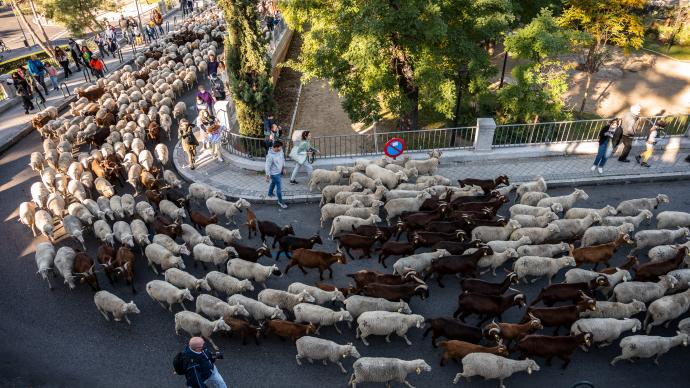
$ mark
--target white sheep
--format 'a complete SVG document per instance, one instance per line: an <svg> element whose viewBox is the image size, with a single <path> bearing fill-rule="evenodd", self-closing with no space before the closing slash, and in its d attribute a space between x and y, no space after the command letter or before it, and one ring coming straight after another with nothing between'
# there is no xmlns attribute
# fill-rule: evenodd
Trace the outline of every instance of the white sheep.
<svg viewBox="0 0 690 388"><path fill-rule="evenodd" d="M357 181L352 182L352 176L350 185L329 185L324 187L321 191L321 197L320 206L323 206L324 204L334 202L335 197L338 193L342 191L351 192L357 192L362 190L365 186L361 183ZM356 173L352 175L355 176L359 175L367 179L371 179L360 173ZM373 190L376 188L375 184L373 187L367 187Z"/></svg>
<svg viewBox="0 0 690 388"><path fill-rule="evenodd" d="M594 226L587 229L581 239L581 247L586 247L596 245L604 244L615 241L619 237L621 233L626 234L632 233L634 230L634 224L626 223L619 226Z"/></svg>
<svg viewBox="0 0 690 388"><path fill-rule="evenodd" d="M135 201L134 197L130 194L123 194L121 197L121 202L123 211L125 216L132 217L135 213Z"/></svg>
<svg viewBox="0 0 690 388"><path fill-rule="evenodd" d="M225 264L231 257L237 257L237 251L232 247L227 247L222 249L214 246L211 246L201 243L195 245L192 250L194 261L200 261L205 268L206 263L213 264L220 269L220 266Z"/></svg>
<svg viewBox="0 0 690 388"><path fill-rule="evenodd" d="M451 180L443 176L439 175L430 175L428 176L421 176L417 177L416 182L417 183L429 184L430 186L441 185L447 186L451 185ZM514 189L516 186L511 184L510 190Z"/></svg>
<svg viewBox="0 0 690 388"><path fill-rule="evenodd" d="M65 205L66 205L64 197L58 193L51 193L48 197L46 204L47 208L55 217L62 218L65 212Z"/></svg>
<svg viewBox="0 0 690 388"><path fill-rule="evenodd" d="M242 279L250 279L266 288L265 282L271 275L278 276L282 274L276 265L266 266L240 259L235 258L228 261L227 266L227 273L232 276Z"/></svg>
<svg viewBox="0 0 690 388"><path fill-rule="evenodd" d="M51 241L53 241L53 232L54 220L52 215L46 210L41 209L36 211L35 216L35 224L37 229L45 236Z"/></svg>
<svg viewBox="0 0 690 388"><path fill-rule="evenodd" d="M690 334L690 317L682 320L678 323L678 330L684 333L689 334Z"/></svg>
<svg viewBox="0 0 690 388"><path fill-rule="evenodd" d="M248 279L240 280L233 277L217 271L211 271L206 274L205 279L215 296L219 292L229 295L246 292L251 292L255 290L251 282Z"/></svg>
<svg viewBox="0 0 690 388"><path fill-rule="evenodd" d="M132 300L128 304L113 294L107 291L102 290L95 293L94 298L94 302L98 310L108 322L110 319L108 313L113 315L114 320L118 322L124 318L127 323L131 325L130 321L128 318L127 314L139 314L140 311Z"/></svg>
<svg viewBox="0 0 690 388"><path fill-rule="evenodd" d="M634 300L638 300L644 303L648 303L652 301L660 298L665 295L668 291L674 289L677 284L677 280L671 276L665 275L660 277L659 281L655 283L651 282L643 282L633 281L620 283L614 287L613 294L609 300L612 300L624 303L628 303Z"/></svg>
<svg viewBox="0 0 690 388"><path fill-rule="evenodd" d="M334 198L334 204L347 204L350 197L359 198L360 202L365 198L369 196L373 196L371 189L365 189L361 191L341 191L336 194ZM382 187L384 186L379 186Z"/></svg>
<svg viewBox="0 0 690 388"><path fill-rule="evenodd" d="M463 376L469 381L470 377L480 376L486 379L499 379L499 388L507 388L502 382L507 378L518 372L526 371L529 374L540 370L539 365L534 361L528 358L521 360L515 360L489 353L470 353L462 359L463 370L461 373L457 373L453 380L453 384L457 384Z"/></svg>
<svg viewBox="0 0 690 388"><path fill-rule="evenodd" d="M158 244L153 243L146 246L144 253L147 259L149 265L156 274L159 274L154 264L159 264L164 271L170 268L176 267L182 269L186 268L182 259L180 256L176 256L164 247Z"/></svg>
<svg viewBox="0 0 690 388"><path fill-rule="evenodd" d="M136 203L135 207L136 213L144 222L148 223L152 223L155 218L155 211L151 205L148 202L142 201Z"/></svg>
<svg viewBox="0 0 690 388"><path fill-rule="evenodd" d="M104 196L99 196L96 201L98 206L102 212L106 215L107 218L111 220L115 220L114 212L113 211L110 206L110 202L108 198Z"/></svg>
<svg viewBox="0 0 690 388"><path fill-rule="evenodd" d="M690 240L682 244L664 245L655 246L648 251L648 256L652 262L657 261L667 260L673 258L679 251L685 247L690 248Z"/></svg>
<svg viewBox="0 0 690 388"><path fill-rule="evenodd" d="M603 218L605 217L617 215L617 211L612 205L608 205L600 209L590 208L572 208L567 211L564 216L565 219L570 219L583 218L590 214L597 214Z"/></svg>
<svg viewBox="0 0 690 388"><path fill-rule="evenodd" d="M323 360L324 366L329 361L339 366L342 373L347 373L340 360L349 357L357 358L361 357L355 346L351 343L344 345L340 345L332 341L310 336L303 336L295 342L297 353L295 357L298 365L302 365L300 359L306 358L311 364L315 360Z"/></svg>
<svg viewBox="0 0 690 388"><path fill-rule="evenodd" d="M36 237L35 220L35 214L37 207L36 203L30 202L22 202L18 209L20 222L30 228L32 232L34 237Z"/></svg>
<svg viewBox="0 0 690 388"><path fill-rule="evenodd" d="M114 188L109 181L102 177L97 177L94 182L95 187L98 193L102 195L107 198L108 198L115 194Z"/></svg>
<svg viewBox="0 0 690 388"><path fill-rule="evenodd" d="M242 209L247 208L251 206L249 202L245 199L241 198L235 202L226 201L222 199L214 197L212 197L206 200L206 205L211 215L224 215L228 220L227 224L231 223L236 224L234 218L238 213L242 212Z"/></svg>
<svg viewBox="0 0 690 388"><path fill-rule="evenodd" d="M540 216L545 215L551 212L556 213L561 213L563 210L561 203L553 203L549 208L525 205L519 204L514 205L509 208L510 216L511 218L515 216L520 214L525 215Z"/></svg>
<svg viewBox="0 0 690 388"><path fill-rule="evenodd" d="M426 191L433 195L436 192L432 193L430 189L418 190L405 190L396 188L396 189L385 192L385 199L389 201L394 199L403 198L413 198L419 195L422 191Z"/></svg>
<svg viewBox="0 0 690 388"><path fill-rule="evenodd" d="M433 150L428 153L429 158L424 160L410 160L405 163L404 168L416 168L419 175L432 175L438 170L440 159L442 152L437 150Z"/></svg>
<svg viewBox="0 0 690 388"><path fill-rule="evenodd" d="M550 208L553 204L558 203L562 205L563 211L567 211L568 209L572 208L575 202L580 199L585 200L589 199L588 194L584 191L580 189L575 189L574 192L568 195L545 198L539 201L536 206L539 207L545 207Z"/></svg>
<svg viewBox="0 0 690 388"><path fill-rule="evenodd" d="M124 221L116 221L113 226L113 235L116 241L124 245L128 246L132 248L134 247L134 243L133 234L129 224Z"/></svg>
<svg viewBox="0 0 690 388"><path fill-rule="evenodd" d="M64 231L66 235L70 236L78 241L81 245L83 250L86 250L83 234L83 227L80 219L72 215L68 215L64 217L62 222Z"/></svg>
<svg viewBox="0 0 690 388"><path fill-rule="evenodd" d="M516 189L517 198L520 198L524 193L537 191L538 192L547 192L547 184L543 177L538 177L535 181L524 183L518 186L517 191Z"/></svg>
<svg viewBox="0 0 690 388"><path fill-rule="evenodd" d="M209 198L213 197L221 199L225 199L225 195L219 190L215 189L209 185L204 183L194 182L189 185L188 190L188 194L187 198L191 200L192 199L196 199L204 202Z"/></svg>
<svg viewBox="0 0 690 388"><path fill-rule="evenodd" d="M216 319L225 317L226 315L233 316L241 316L249 318L250 316L249 312L241 304L233 305L232 306L218 298L207 294L202 294L197 297L196 302L195 312L198 313L202 312L211 319Z"/></svg>
<svg viewBox="0 0 690 388"><path fill-rule="evenodd" d="M155 150L156 159L160 162L162 166L166 166L168 164L169 156L169 151L166 145L162 143L160 143L155 146L154 152ZM164 179L167 182L165 171L169 171L168 170L164 170ZM182 185L178 186L176 187L182 187L180 186Z"/></svg>
<svg viewBox="0 0 690 388"><path fill-rule="evenodd" d="M678 282L675 291L683 291L689 288L690 278L690 269L685 268L683 269L679 269L668 272L667 275L674 277Z"/></svg>
<svg viewBox="0 0 690 388"><path fill-rule="evenodd" d="M64 246L59 248L55 256L54 263L55 267L63 278L66 285L67 283L70 289L75 289L75 277L72 272L74 260L76 253L73 249L69 247Z"/></svg>
<svg viewBox="0 0 690 388"><path fill-rule="evenodd" d="M417 212L426 200L431 198L431 194L423 191L413 198L401 198L389 200L384 207L387 213L386 220L390 226L391 220L405 212Z"/></svg>
<svg viewBox="0 0 690 388"><path fill-rule="evenodd" d="M413 327L424 328L424 317L416 314L402 314L397 312L379 311L367 311L359 315L357 322L356 338L361 338L363 343L367 346L370 344L365 339L370 335L386 335L386 342L390 342L390 335L394 333L403 338L408 345L412 344L406 336L407 331Z"/></svg>
<svg viewBox="0 0 690 388"><path fill-rule="evenodd" d="M602 218L597 214L592 214L580 219L566 219L556 220L551 223L559 228L559 232L552 235L549 239L556 241L571 241L579 239L589 227L597 223L601 222Z"/></svg>
<svg viewBox="0 0 690 388"><path fill-rule="evenodd" d="M373 215L378 215L380 211L380 207L385 203L381 201L373 201L370 207L356 207L352 206L345 212L345 216L357 217L359 218L366 219Z"/></svg>
<svg viewBox="0 0 690 388"><path fill-rule="evenodd" d="M690 307L690 290L686 290L686 291L671 295L662 297L652 302L648 308L644 323L645 323L646 333L649 334L654 326L659 326L666 323L665 327L669 326L671 320L675 319L686 313Z"/></svg>
<svg viewBox="0 0 690 388"><path fill-rule="evenodd" d="M160 280L152 280L146 284L146 290L148 294L152 299L160 304L163 308L172 312L172 305L178 302L185 311L184 300L194 301L194 298L188 289L179 289L175 286L167 282ZM167 308L162 302L168 303Z"/></svg>
<svg viewBox="0 0 690 388"><path fill-rule="evenodd" d="M322 188L328 185L337 185L340 181L343 176L343 169L337 169L337 171L333 171L322 169L315 169L312 174L308 183L308 187L309 191L313 191L315 187L321 192Z"/></svg>
<svg viewBox="0 0 690 388"><path fill-rule="evenodd" d="M382 167L380 167L374 164L369 164L366 168L365 172L367 176L375 180L380 180L383 185L389 190L395 188L399 183L407 181L408 177L401 171L395 172L395 173Z"/></svg>
<svg viewBox="0 0 690 388"><path fill-rule="evenodd" d="M521 224L517 221L511 220L504 226L477 226L472 231L472 240L479 240L485 243L492 241L501 240L501 241L510 240L513 233L521 227ZM514 241L520 239L515 237Z"/></svg>
<svg viewBox="0 0 690 388"><path fill-rule="evenodd" d="M46 280L50 289L53 289L48 276L48 272L52 272L54 261L56 254L54 246L49 242L42 242L37 245L35 255L35 259L38 270L37 269L37 274L40 274L43 279Z"/></svg>
<svg viewBox="0 0 690 388"><path fill-rule="evenodd" d="M371 206L374 201L382 201L384 197L388 190L385 186L382 185L377 187L373 194L368 188L359 193L355 193L346 196L344 203L351 205L353 205L355 201L361 202L363 206ZM340 192L336 197L336 203L342 203L340 196L344 193Z"/></svg>
<svg viewBox="0 0 690 388"><path fill-rule="evenodd" d="M630 281L632 278L628 270L622 270L617 268L615 274L606 274L594 271L591 271L579 268L569 269L565 274L565 283L577 283L588 282L602 275L606 277L610 285L610 286L601 289L602 293L607 294L611 291L611 289L620 283Z"/></svg>
<svg viewBox="0 0 690 388"><path fill-rule="evenodd" d="M535 256L550 257L554 257L558 255L569 251L571 247L568 243L559 243L555 244L524 245L517 248L517 252L519 256Z"/></svg>
<svg viewBox="0 0 690 388"><path fill-rule="evenodd" d="M621 355L614 357L610 364L613 365L621 360L628 360L632 361L638 358L648 358L655 357L654 362L657 366L660 357L672 348L680 345L687 346L689 337L686 333L678 332L676 336L668 337L637 335L627 337L621 340L620 345L622 351Z"/></svg>
<svg viewBox="0 0 690 388"><path fill-rule="evenodd" d="M626 331L632 331L632 333L642 329L642 323L637 319L630 319L626 318L622 319L604 318L582 318L572 323L570 331L571 335L575 335L586 332L592 334L592 343L600 343L598 347L603 347L608 346L616 340ZM585 347L582 347L584 351L587 351Z"/></svg>
<svg viewBox="0 0 690 388"><path fill-rule="evenodd" d="M182 234L182 238L185 243L192 249L196 245L200 243L207 245L213 246L213 243L210 237L206 236L202 236L194 227L188 224L181 224Z"/></svg>
<svg viewBox="0 0 690 388"><path fill-rule="evenodd" d="M153 238L152 242L160 245L166 248L167 250L176 255L190 255L189 249L183 244L177 244L174 239L167 235L163 234L156 234Z"/></svg>
<svg viewBox="0 0 690 388"><path fill-rule="evenodd" d="M309 323L317 325L317 328L314 334L319 334L319 331L322 326L334 326L335 330L340 334L343 334L336 324L339 322L346 322L351 328L351 322L354 320L351 314L341 308L340 311L335 311L318 305L307 303L299 303L293 307L295 318L295 322L300 323Z"/></svg>
<svg viewBox="0 0 690 388"><path fill-rule="evenodd" d="M491 271L493 276L496 276L496 269L502 265L509 260L514 258L518 258L519 256L518 252L514 248L509 248L504 251L496 253L496 252L490 255L482 256L477 263L477 267L482 268L488 268L484 271L480 271L480 274L484 274Z"/></svg>
<svg viewBox="0 0 690 388"><path fill-rule="evenodd" d="M215 240L223 241L227 245L242 239L239 229L230 230L219 225L215 224L208 224L205 228L206 235Z"/></svg>
<svg viewBox="0 0 690 388"><path fill-rule="evenodd" d="M184 209L177 206L172 202L168 200L164 199L159 202L159 206L160 212L164 215L168 217L176 222L180 222L182 219L186 218L186 213Z"/></svg>
<svg viewBox="0 0 690 388"><path fill-rule="evenodd" d="M320 227L323 228L325 222L334 218L341 215L345 215L346 212L352 208L364 207L360 201L356 201L351 204L344 204L326 203L321 207L320 211L321 215L320 220Z"/></svg>
<svg viewBox="0 0 690 388"><path fill-rule="evenodd" d="M491 248L494 253L500 253L505 251L508 249L518 249L523 246L528 245L532 243L531 239L526 236L521 238L516 241L491 241L486 244Z"/></svg>
<svg viewBox="0 0 690 388"><path fill-rule="evenodd" d="M617 226L621 225L625 223L629 223L633 224L635 228L639 228L643 221L649 221L653 217L653 213L648 210L642 210L638 215L634 216L612 216L606 217L602 219L601 225L608 226Z"/></svg>
<svg viewBox="0 0 690 388"><path fill-rule="evenodd" d="M347 311L355 318L359 317L363 313L369 311L384 311L395 312L403 314L411 314L412 312L408 304L401 300L393 302L385 299L358 295L353 295L345 299L344 303Z"/></svg>
<svg viewBox="0 0 690 388"><path fill-rule="evenodd" d="M409 361L395 358L373 357L361 357L353 363L353 373L348 383L353 388L359 383L372 382L386 383L389 387L393 381L405 384L411 388L415 388L407 380L407 375L413 372L419 374L423 371L427 372L431 371L431 367L422 359L411 360Z"/></svg>
<svg viewBox="0 0 690 388"><path fill-rule="evenodd" d="M609 318L620 319L629 318L641 312L647 311L645 303L637 300L632 300L631 302L627 303L604 301L596 301L596 310L589 310L583 311L579 316L583 318Z"/></svg>
<svg viewBox="0 0 690 388"><path fill-rule="evenodd" d="M342 215L334 218L329 234L331 239L337 235L342 232L348 232L359 226L364 225L375 225L376 223L381 221L380 217L376 215L372 215L366 219L362 219L357 217L353 217Z"/></svg>
<svg viewBox="0 0 690 388"><path fill-rule="evenodd" d="M517 214L510 219L517 221L523 227L544 227L551 222L558 219L558 215L552 212L539 216L535 217L535 216L521 214Z"/></svg>
<svg viewBox="0 0 690 388"><path fill-rule="evenodd" d="M185 288L191 291L199 291L203 289L210 292L211 288L208 283L205 279L198 279L192 275L188 273L177 268L170 268L164 272L165 281L179 288Z"/></svg>
<svg viewBox="0 0 690 388"><path fill-rule="evenodd" d="M400 258L393 264L394 274L403 275L410 271L414 271L418 273L424 272L435 261L442 257L451 255L446 249L438 249L432 252L426 252L412 255Z"/></svg>
<svg viewBox="0 0 690 388"><path fill-rule="evenodd" d="M164 170L163 172L163 176L166 183L172 187L177 188L182 188L183 182L172 170Z"/></svg>
<svg viewBox="0 0 690 388"><path fill-rule="evenodd" d="M36 182L32 184L30 189L32 200L37 206L39 208L45 208L49 193L45 186L42 182Z"/></svg>
<svg viewBox="0 0 690 388"><path fill-rule="evenodd" d="M222 318L215 321L210 321L198 314L188 311L182 311L175 314L175 331L178 336L180 328L192 336L200 335L210 343L216 351L220 348L213 342L210 336L217 331L231 331L230 327L226 324Z"/></svg>
<svg viewBox="0 0 690 388"><path fill-rule="evenodd" d="M137 219L133 219L130 225L130 230L131 228L133 238L137 245L143 250L147 245L151 243L149 237L149 233L148 229L146 225L143 220Z"/></svg>
<svg viewBox="0 0 690 388"><path fill-rule="evenodd" d="M240 294L234 294L228 298L227 303L232 306L235 305L242 305L254 320L260 321L268 319L280 319L284 320L287 318L281 308L269 306L263 303Z"/></svg>
<svg viewBox="0 0 690 388"><path fill-rule="evenodd" d="M311 303L315 301L314 297L312 296L305 290L297 294L293 294L282 290L270 289L263 289L257 296L257 300L265 304L278 307L292 312L294 307L298 304L305 302Z"/></svg>
<svg viewBox="0 0 690 388"><path fill-rule="evenodd" d="M118 195L114 195L109 198L109 202L110 208L113 212L116 217L122 220L125 216L124 211L122 204L121 197Z"/></svg>
<svg viewBox="0 0 690 388"><path fill-rule="evenodd" d="M96 220L93 225L94 234L97 238L100 241L108 244L114 247L115 243L113 231L110 226L106 221L100 220Z"/></svg>
<svg viewBox="0 0 690 388"><path fill-rule="evenodd" d="M540 200L551 197L547 193L543 192L536 191L532 192L527 192L523 194L519 197L519 204L521 204L533 206L537 206Z"/></svg>
<svg viewBox="0 0 690 388"><path fill-rule="evenodd" d="M520 228L516 229L511 233L510 238L512 240L518 240L523 237L529 237L531 241L535 244L541 244L545 242L553 239L560 231L559 226L552 222L543 228L534 227L526 228Z"/></svg>
<svg viewBox="0 0 690 388"><path fill-rule="evenodd" d="M642 198L627 200L620 202L616 210L622 216L633 216L638 214L643 210L652 210L656 209L659 205L670 202L668 196L664 194L659 194L653 198Z"/></svg>
<svg viewBox="0 0 690 388"><path fill-rule="evenodd" d="M294 282L289 285L287 291L293 294L299 294L304 291L308 292L314 299L313 303L317 304L322 305L329 302L343 302L345 299L343 293L336 288L334 291L325 291L317 287L307 285L303 283L298 282Z"/></svg>
<svg viewBox="0 0 690 388"><path fill-rule="evenodd" d="M523 256L516 260L513 267L513 271L517 274L519 279L527 284L527 276L531 276L535 278L530 282L534 283L540 276L548 276L548 283L551 284L552 279L559 270L570 266L574 267L576 264L575 259L571 256L566 256L554 259L554 258L534 256Z"/></svg>
<svg viewBox="0 0 690 388"><path fill-rule="evenodd" d="M682 227L675 230L666 229L658 230L645 230L637 232L634 237L635 243L635 248L630 252L631 256L635 252L645 247L652 247L662 245L667 245L673 243L677 238L686 237L690 234L690 229L686 227Z"/></svg>
<svg viewBox="0 0 690 388"><path fill-rule="evenodd" d="M665 229L671 227L690 227L690 213L677 211L662 211L657 216L657 229Z"/></svg>

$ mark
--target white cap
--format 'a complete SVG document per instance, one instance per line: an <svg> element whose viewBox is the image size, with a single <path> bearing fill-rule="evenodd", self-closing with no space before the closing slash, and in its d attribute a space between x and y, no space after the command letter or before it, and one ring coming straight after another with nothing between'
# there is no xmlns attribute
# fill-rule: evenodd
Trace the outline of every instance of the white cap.
<svg viewBox="0 0 690 388"><path fill-rule="evenodd" d="M641 106L638 104L636 104L632 106L631 105L630 112L636 115L639 115L641 111Z"/></svg>

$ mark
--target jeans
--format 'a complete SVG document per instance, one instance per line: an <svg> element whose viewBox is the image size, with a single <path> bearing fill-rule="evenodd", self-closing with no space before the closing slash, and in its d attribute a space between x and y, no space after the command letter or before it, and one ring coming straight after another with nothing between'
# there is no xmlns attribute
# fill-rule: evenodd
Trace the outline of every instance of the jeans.
<svg viewBox="0 0 690 388"><path fill-rule="evenodd" d="M70 74L71 76L72 72L69 67L69 61L68 60L60 62L60 64L62 67L64 71L65 77L66 79Z"/></svg>
<svg viewBox="0 0 690 388"><path fill-rule="evenodd" d="M631 150L632 146L633 137L631 136L623 135L621 141L622 142L624 146L622 151L619 157L619 160L626 160Z"/></svg>
<svg viewBox="0 0 690 388"><path fill-rule="evenodd" d="M41 75L36 74L38 75L34 75L34 77L43 88L45 91L47 95L48 93L48 89L45 82L45 74L39 74Z"/></svg>
<svg viewBox="0 0 690 388"><path fill-rule="evenodd" d="M50 79L53 90L57 90L59 87L58 83L58 79L57 76L50 76Z"/></svg>
<svg viewBox="0 0 690 388"><path fill-rule="evenodd" d="M204 385L209 388L227 388L227 386L222 377L218 371L217 367L214 364L214 368L213 371L211 375L208 379L204 381Z"/></svg>
<svg viewBox="0 0 690 388"><path fill-rule="evenodd" d="M304 164L297 164L293 170L292 174L291 175L290 180L293 181L295 180L298 173L302 166L306 168L308 177L310 177L312 173L313 169L310 163L305 162Z"/></svg>
<svg viewBox="0 0 690 388"><path fill-rule="evenodd" d="M274 189L278 190L277 191L277 195L278 201L279 203L283 203L282 194L282 189L281 174L277 174L275 175L271 175L270 178L271 181L268 190L268 195L269 197L274 195Z"/></svg>
<svg viewBox="0 0 690 388"><path fill-rule="evenodd" d="M598 167L602 167L606 164L608 157L607 159L606 153L608 146L608 141L603 144L600 144L598 150L596 157L593 164Z"/></svg>

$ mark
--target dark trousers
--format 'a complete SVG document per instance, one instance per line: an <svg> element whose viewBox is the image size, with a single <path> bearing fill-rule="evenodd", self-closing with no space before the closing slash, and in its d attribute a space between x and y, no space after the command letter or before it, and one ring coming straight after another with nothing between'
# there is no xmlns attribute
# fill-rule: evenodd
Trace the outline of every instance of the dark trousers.
<svg viewBox="0 0 690 388"><path fill-rule="evenodd" d="M63 69L65 74L65 78L66 78L71 75L72 75L72 72L69 67L69 61L67 60L63 61L61 61L60 64Z"/></svg>
<svg viewBox="0 0 690 388"><path fill-rule="evenodd" d="M45 91L47 95L48 93L48 89L45 82L45 75L35 75L34 77L43 88Z"/></svg>
<svg viewBox="0 0 690 388"><path fill-rule="evenodd" d="M31 110L35 109L32 100L31 96L27 93L22 95L22 102L26 113L27 113Z"/></svg>
<svg viewBox="0 0 690 388"><path fill-rule="evenodd" d="M622 142L624 146L622 151L618 159L618 160L623 161L621 160L626 160L631 150L632 146L633 136L623 135L621 141Z"/></svg>
<svg viewBox="0 0 690 388"><path fill-rule="evenodd" d="M36 84L33 84L33 92L37 94L40 99L41 102L45 103L45 98ZM44 87L45 89L45 84Z"/></svg>
<svg viewBox="0 0 690 388"><path fill-rule="evenodd" d="M71 56L77 67L77 71L81 71L81 67L80 64L82 61L80 55L76 53L73 51L71 51Z"/></svg>

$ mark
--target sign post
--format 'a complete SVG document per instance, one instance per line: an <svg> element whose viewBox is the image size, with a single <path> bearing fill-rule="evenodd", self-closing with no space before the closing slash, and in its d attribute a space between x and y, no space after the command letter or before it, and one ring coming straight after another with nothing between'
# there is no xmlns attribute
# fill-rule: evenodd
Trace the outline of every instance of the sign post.
<svg viewBox="0 0 690 388"><path fill-rule="evenodd" d="M405 150L405 143L403 139L399 138L391 138L385 143L384 148L384 154L394 159L403 154Z"/></svg>

